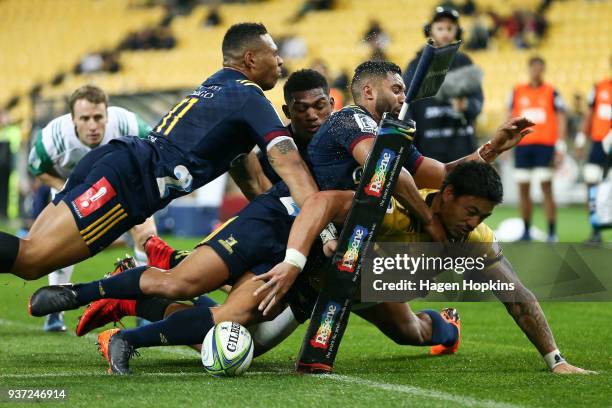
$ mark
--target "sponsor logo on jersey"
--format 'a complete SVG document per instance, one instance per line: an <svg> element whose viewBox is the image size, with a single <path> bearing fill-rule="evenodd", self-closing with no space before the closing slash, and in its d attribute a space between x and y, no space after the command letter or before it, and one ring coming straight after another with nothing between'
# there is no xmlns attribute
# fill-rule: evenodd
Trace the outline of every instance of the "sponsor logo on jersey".
<svg viewBox="0 0 612 408"><path fill-rule="evenodd" d="M233 250L232 247L236 245L238 242L233 236L233 234L228 237L229 238L223 239L219 239L218 242L221 245L231 254L233 254Z"/></svg>
<svg viewBox="0 0 612 408"><path fill-rule="evenodd" d="M86 191L74 200L71 203L74 209L80 218L86 217L100 208L110 200L116 196L116 192L105 177L102 177Z"/></svg>
<svg viewBox="0 0 612 408"><path fill-rule="evenodd" d="M354 229L350 239L349 240L348 247L342 258L337 265L338 269L346 272L353 273L357 264L358 256L364 241L366 238L369 232L367 229L357 224Z"/></svg>
<svg viewBox="0 0 612 408"><path fill-rule="evenodd" d="M378 124L368 115L360 113L355 113L354 118L361 131L364 133L375 134L378 128Z"/></svg>
<svg viewBox="0 0 612 408"><path fill-rule="evenodd" d="M380 197L388 174L390 170L390 163L396 158L397 154L393 150L384 148L377 162L376 168L373 176L369 183L366 186L364 190L367 195L376 197Z"/></svg>
<svg viewBox="0 0 612 408"><path fill-rule="evenodd" d="M324 311L321 316L321 322L319 327L315 335L310 341L310 345L315 348L319 348L325 350L328 348L331 337L332 327L337 315L340 310L340 305L334 302L329 302L326 306Z"/></svg>

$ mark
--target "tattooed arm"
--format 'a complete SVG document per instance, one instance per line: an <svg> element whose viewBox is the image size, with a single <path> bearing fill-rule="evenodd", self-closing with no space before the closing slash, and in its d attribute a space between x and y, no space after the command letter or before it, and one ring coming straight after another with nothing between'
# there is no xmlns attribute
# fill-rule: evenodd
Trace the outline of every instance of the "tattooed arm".
<svg viewBox="0 0 612 408"><path fill-rule="evenodd" d="M510 263L503 255L500 260L487 268L483 272L487 279L498 280L504 283L512 283L514 286L514 291L494 291L494 293L505 306L508 312L512 317L523 332L537 349L540 353L543 356L557 349L553 335L543 311L534 295L522 283L514 271ZM552 371L559 374L578 373L592 373L565 362L556 366Z"/></svg>
<svg viewBox="0 0 612 408"><path fill-rule="evenodd" d="M294 143L291 139L287 138L276 143L267 150L268 159L275 171L285 182L289 188L292 197L296 204L301 207L307 198L312 194L318 191L318 188L306 165L302 159Z"/></svg>

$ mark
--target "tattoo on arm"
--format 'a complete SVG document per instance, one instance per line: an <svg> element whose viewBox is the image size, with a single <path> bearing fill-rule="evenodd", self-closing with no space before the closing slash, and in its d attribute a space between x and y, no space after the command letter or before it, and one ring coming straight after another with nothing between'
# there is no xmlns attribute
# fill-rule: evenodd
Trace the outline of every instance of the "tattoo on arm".
<svg viewBox="0 0 612 408"><path fill-rule="evenodd" d="M492 278L500 280L504 282L514 282L515 288L514 296L510 299L504 299L503 302L508 312L513 318L517 324L542 355L546 354L556 348L554 337L541 307L534 295L523 285L516 275L511 265L507 259L503 258L495 267L491 268ZM508 297L508 294L502 295L495 293L499 297Z"/></svg>
<svg viewBox="0 0 612 408"><path fill-rule="evenodd" d="M280 154L285 155L292 151L296 151L296 148L294 143L290 140L282 140L274 145L273 149L274 148L278 150ZM274 162L274 159L269 155L268 154L268 159L271 164L275 163Z"/></svg>

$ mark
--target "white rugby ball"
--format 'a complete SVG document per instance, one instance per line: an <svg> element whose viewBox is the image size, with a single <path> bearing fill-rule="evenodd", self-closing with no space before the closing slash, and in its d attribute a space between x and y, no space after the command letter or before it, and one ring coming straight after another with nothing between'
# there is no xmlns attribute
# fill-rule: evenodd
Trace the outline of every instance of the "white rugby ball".
<svg viewBox="0 0 612 408"><path fill-rule="evenodd" d="M202 363L206 371L215 376L238 376L242 374L250 367L253 357L253 350L254 348L252 338L248 330L238 323L225 321L218 324L211 328L205 337L202 345L201 354Z"/></svg>

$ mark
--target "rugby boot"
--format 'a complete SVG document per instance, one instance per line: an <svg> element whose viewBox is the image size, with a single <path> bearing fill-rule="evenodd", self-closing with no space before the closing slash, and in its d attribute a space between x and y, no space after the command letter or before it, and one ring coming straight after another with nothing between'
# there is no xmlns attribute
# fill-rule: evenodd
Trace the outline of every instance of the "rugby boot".
<svg viewBox="0 0 612 408"><path fill-rule="evenodd" d="M455 343L451 346L447 346L440 344L431 346L431 355L455 354L460 344L460 319L457 310L454 308L444 308L440 313L443 319L457 328L457 339Z"/></svg>

